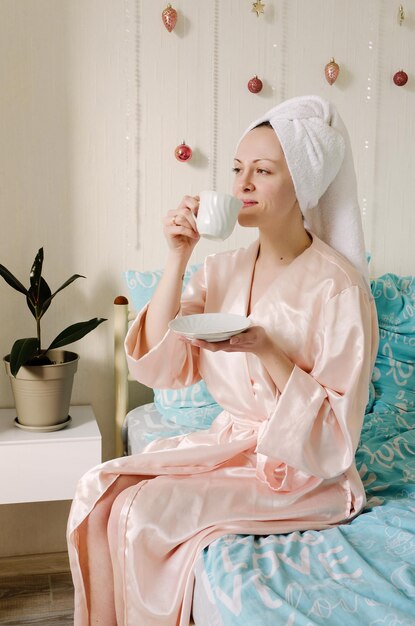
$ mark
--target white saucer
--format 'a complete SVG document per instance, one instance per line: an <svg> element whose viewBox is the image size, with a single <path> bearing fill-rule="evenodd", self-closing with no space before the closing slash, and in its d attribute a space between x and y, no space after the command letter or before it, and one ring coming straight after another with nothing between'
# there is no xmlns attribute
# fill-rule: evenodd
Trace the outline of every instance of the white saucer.
<svg viewBox="0 0 415 626"><path fill-rule="evenodd" d="M19 423L17 416L14 421L15 425L21 429L28 431L39 432L51 432L63 429L71 422L71 416L67 416L69 417L63 422L55 425L47 426L29 426Z"/></svg>
<svg viewBox="0 0 415 626"><path fill-rule="evenodd" d="M223 341L228 339L234 335L244 331L250 326L251 322L247 317L233 314L213 313L199 314L179 317L169 322L169 328L176 333L191 339L201 339L205 341L212 342Z"/></svg>

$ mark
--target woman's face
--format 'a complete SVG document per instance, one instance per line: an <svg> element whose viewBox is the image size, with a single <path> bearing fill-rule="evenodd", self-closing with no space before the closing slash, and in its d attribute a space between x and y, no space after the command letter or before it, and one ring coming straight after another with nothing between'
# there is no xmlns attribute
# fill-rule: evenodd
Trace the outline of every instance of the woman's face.
<svg viewBox="0 0 415 626"><path fill-rule="evenodd" d="M279 141L273 129L269 127L260 127L252 130L240 141L234 161L234 168L235 176L233 186L233 194L244 202L237 221L243 226L256 226L260 228L270 228L274 229L288 223L290 219L299 208L291 176Z"/></svg>

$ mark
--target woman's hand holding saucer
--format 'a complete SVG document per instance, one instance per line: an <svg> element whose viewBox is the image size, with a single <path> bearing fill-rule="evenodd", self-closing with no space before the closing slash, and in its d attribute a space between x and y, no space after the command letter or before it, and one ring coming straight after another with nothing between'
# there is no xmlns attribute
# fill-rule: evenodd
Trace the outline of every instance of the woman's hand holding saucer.
<svg viewBox="0 0 415 626"><path fill-rule="evenodd" d="M260 360L281 393L284 389L289 379L294 368L294 364L290 359L271 339L267 334L264 328L260 326L251 326L247 330L232 337L228 340L219 342L208 342L197 339L192 340L181 337L181 340L199 348L213 352L221 351L230 352L249 352L255 354Z"/></svg>
<svg viewBox="0 0 415 626"><path fill-rule="evenodd" d="M275 346L265 331L263 327L259 326L252 326L243 332L233 336L228 340L216 342L209 342L198 339L191 340L183 337L180 339L194 346L213 352L221 351L230 352L249 352L255 354L259 357L266 354L275 349Z"/></svg>

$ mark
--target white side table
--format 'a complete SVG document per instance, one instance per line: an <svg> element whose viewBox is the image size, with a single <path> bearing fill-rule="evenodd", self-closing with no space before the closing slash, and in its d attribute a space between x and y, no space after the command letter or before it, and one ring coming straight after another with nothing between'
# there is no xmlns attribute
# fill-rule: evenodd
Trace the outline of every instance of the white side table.
<svg viewBox="0 0 415 626"><path fill-rule="evenodd" d="M65 428L58 431L43 433L21 430L13 424L16 414L15 409L0 409L0 504L73 499L77 480L88 470L101 462L101 435L91 406L70 406L72 422Z"/></svg>

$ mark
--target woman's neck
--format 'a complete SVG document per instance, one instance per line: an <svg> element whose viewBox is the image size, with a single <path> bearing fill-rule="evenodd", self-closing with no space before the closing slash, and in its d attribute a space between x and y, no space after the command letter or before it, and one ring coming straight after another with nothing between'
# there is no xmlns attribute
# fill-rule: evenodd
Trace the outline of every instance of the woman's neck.
<svg viewBox="0 0 415 626"><path fill-rule="evenodd" d="M288 265L306 249L312 244L312 238L302 224L300 228L296 228L284 231L281 235L271 232L266 232L260 231L258 256L258 260L261 260L261 264L280 265Z"/></svg>

